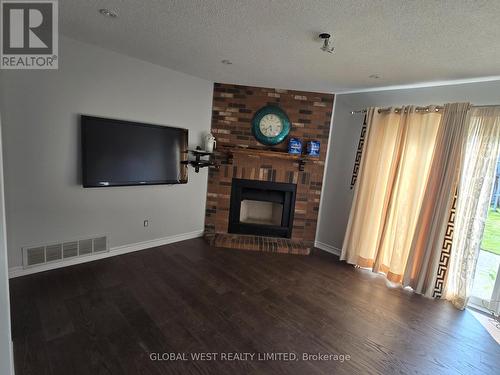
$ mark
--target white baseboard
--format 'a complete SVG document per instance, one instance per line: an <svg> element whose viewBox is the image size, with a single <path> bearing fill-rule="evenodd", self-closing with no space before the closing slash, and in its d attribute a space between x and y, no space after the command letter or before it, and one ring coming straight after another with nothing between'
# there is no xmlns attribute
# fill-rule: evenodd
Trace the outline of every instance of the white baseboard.
<svg viewBox="0 0 500 375"><path fill-rule="evenodd" d="M333 254L339 256L341 255L342 250L336 247L317 241L315 241L314 246L322 250Z"/></svg>
<svg viewBox="0 0 500 375"><path fill-rule="evenodd" d="M110 248L108 252L75 258L69 260L42 265L37 267L25 268L21 266L13 267L9 268L9 278L13 278L17 277L50 270L69 266L93 261L119 255L164 245L190 239L197 238L203 236L204 231L201 230L155 239L132 244L119 246Z"/></svg>

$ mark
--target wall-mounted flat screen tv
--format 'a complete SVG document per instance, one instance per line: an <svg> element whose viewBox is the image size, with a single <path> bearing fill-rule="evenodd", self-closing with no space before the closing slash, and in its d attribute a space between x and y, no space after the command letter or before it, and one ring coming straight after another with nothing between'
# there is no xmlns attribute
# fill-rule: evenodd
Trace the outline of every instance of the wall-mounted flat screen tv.
<svg viewBox="0 0 500 375"><path fill-rule="evenodd" d="M81 120L82 160L82 183L84 187L98 187L187 183L187 165L183 162L187 160L188 129L186 129L119 120L82 115Z"/></svg>

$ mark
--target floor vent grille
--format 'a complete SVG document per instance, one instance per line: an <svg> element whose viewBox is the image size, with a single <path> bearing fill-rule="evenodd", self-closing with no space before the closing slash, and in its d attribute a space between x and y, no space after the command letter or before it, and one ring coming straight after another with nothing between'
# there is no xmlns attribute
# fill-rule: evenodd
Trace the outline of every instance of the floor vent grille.
<svg viewBox="0 0 500 375"><path fill-rule="evenodd" d="M33 247L35 248L31 248L27 249L26 254L27 256L23 258L26 260L27 265L32 265L41 264L45 263L45 247Z"/></svg>
<svg viewBox="0 0 500 375"><path fill-rule="evenodd" d="M52 245L46 246L45 250L45 254L46 262L56 261L57 260L61 260L62 258L62 244L55 244L57 245Z"/></svg>
<svg viewBox="0 0 500 375"><path fill-rule="evenodd" d="M63 244L63 257L64 259L78 256L78 242L76 241L72 241L74 242L67 242Z"/></svg>
<svg viewBox="0 0 500 375"><path fill-rule="evenodd" d="M78 242L79 250L79 255L81 256L88 255L92 253L92 239L87 239L85 240L81 240Z"/></svg>
<svg viewBox="0 0 500 375"><path fill-rule="evenodd" d="M100 253L109 251L107 236L99 236L94 238L89 238L59 243L28 247L22 248L23 262L23 267L26 268L33 267L49 263L62 261L76 257L87 256L96 253Z"/></svg>

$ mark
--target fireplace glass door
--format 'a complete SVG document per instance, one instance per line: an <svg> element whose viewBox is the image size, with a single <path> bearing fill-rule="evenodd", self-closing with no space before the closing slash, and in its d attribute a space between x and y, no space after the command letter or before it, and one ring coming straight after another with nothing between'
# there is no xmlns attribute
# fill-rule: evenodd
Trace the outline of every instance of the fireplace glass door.
<svg viewBox="0 0 500 375"><path fill-rule="evenodd" d="M262 236L281 237L290 238L293 227L293 214L295 205L296 185L287 183L280 183L265 181L238 179L233 179L230 206L229 225L228 232L233 233L257 235Z"/></svg>

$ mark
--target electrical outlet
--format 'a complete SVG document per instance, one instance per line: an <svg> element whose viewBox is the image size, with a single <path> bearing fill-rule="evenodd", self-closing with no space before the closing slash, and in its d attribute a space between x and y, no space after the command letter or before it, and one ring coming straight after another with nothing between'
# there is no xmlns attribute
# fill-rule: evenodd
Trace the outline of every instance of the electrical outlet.
<svg viewBox="0 0 500 375"><path fill-rule="evenodd" d="M144 226L144 227L148 227L149 225L149 220L144 220L144 224L143 222Z"/></svg>

